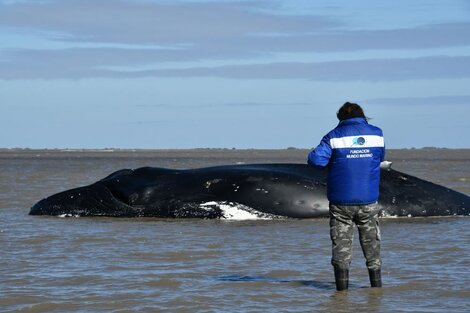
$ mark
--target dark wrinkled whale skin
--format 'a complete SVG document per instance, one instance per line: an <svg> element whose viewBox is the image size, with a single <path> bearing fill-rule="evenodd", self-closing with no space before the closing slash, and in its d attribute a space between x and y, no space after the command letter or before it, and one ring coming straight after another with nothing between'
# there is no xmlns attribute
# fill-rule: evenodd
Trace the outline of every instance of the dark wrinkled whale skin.
<svg viewBox="0 0 470 313"><path fill-rule="evenodd" d="M38 202L30 210L30 215L78 216L142 217L185 218L224 218L223 212L218 205L205 205L209 203L227 203L268 216L299 218L328 217L328 202L326 198L326 171L303 164L253 164L251 165L232 165L183 170L145 167L132 170L128 169L120 170L93 184L69 190L53 195ZM470 197L442 186L390 169L382 169L379 204L384 216L437 216L470 215Z"/></svg>

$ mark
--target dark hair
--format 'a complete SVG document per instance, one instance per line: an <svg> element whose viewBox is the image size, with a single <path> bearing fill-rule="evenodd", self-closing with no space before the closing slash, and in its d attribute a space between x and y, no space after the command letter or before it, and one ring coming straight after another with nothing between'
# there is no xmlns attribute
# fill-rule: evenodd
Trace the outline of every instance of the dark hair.
<svg viewBox="0 0 470 313"><path fill-rule="evenodd" d="M358 104L349 102L345 102L342 106L337 113L337 118L341 121L348 119L353 118L359 117L366 118L363 110Z"/></svg>

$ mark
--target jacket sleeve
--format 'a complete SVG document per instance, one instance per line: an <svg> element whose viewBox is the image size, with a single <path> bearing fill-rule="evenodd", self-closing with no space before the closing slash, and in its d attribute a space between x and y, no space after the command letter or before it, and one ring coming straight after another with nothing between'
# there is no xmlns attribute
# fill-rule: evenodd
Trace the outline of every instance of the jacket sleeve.
<svg viewBox="0 0 470 313"><path fill-rule="evenodd" d="M330 141L328 136L324 136L319 145L309 153L307 161L308 164L312 166L319 167L324 167L328 165L332 152L331 146L330 145Z"/></svg>
<svg viewBox="0 0 470 313"><path fill-rule="evenodd" d="M385 154L386 150L385 147L385 143L383 148L382 146L382 148L380 160L382 163L385 159ZM383 133L381 133L381 134L383 138Z"/></svg>

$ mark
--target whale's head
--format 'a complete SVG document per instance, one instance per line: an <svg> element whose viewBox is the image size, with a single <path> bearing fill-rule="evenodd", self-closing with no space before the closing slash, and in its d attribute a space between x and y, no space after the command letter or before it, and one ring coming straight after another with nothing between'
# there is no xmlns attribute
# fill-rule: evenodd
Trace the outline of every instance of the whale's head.
<svg viewBox="0 0 470 313"><path fill-rule="evenodd" d="M89 186L77 188L58 193L41 200L32 206L29 215L36 215L69 216L95 216L99 215L114 216L127 216L136 210L117 199L105 186L98 184L94 184Z"/></svg>

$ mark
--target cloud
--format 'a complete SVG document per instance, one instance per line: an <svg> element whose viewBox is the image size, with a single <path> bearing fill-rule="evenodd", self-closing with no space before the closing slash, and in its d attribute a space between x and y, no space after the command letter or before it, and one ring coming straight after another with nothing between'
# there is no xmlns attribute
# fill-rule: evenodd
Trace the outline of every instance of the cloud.
<svg viewBox="0 0 470 313"><path fill-rule="evenodd" d="M100 54L86 50L81 53L68 55L68 57L54 57L54 53L39 52L25 55L24 62L17 64L3 64L1 74L3 79L20 79L24 78L37 79L83 78L94 77L117 78L156 77L212 77L236 79L296 79L320 81L392 81L422 79L453 79L470 77L470 56L449 57L445 56L391 59L374 59L322 62L290 62L261 64L231 65L208 67L174 68L166 69L121 71L108 69L92 65L100 64L105 65L120 61L125 65L132 59L130 55L144 53L138 50L126 51L123 55L101 54L102 60L94 60ZM91 54L90 58L84 58L83 54Z"/></svg>
<svg viewBox="0 0 470 313"><path fill-rule="evenodd" d="M56 31L64 35L55 39L62 40L96 42L141 43L184 43L218 39L225 40L253 33L301 32L318 30L337 26L339 23L322 16L297 16L268 14L261 11L266 5L266 1L214 2L187 3L174 1L164 4L146 1L127 1L123 0L109 1L75 0L54 0L56 1L19 3L15 5L4 5L0 11L0 26L34 29L39 29L51 32Z"/></svg>
<svg viewBox="0 0 470 313"><path fill-rule="evenodd" d="M408 59L376 59L311 63L281 63L246 65L190 68L186 69L176 69L141 71L130 73L120 73L124 76L197 77L203 76L242 79L304 79L322 81L390 81L414 79L457 78L470 77L470 56L460 57L452 57L443 56L439 57L427 57Z"/></svg>
<svg viewBox="0 0 470 313"><path fill-rule="evenodd" d="M287 106L288 107L299 106L301 107L306 106L310 106L313 104L305 102L285 103L270 103L250 102L239 102L237 103L227 103L223 106L236 107L283 107Z"/></svg>
<svg viewBox="0 0 470 313"><path fill-rule="evenodd" d="M405 106L414 105L442 106L449 105L470 105L470 95L449 95L445 96L418 97L409 97L387 98L383 98L369 99L360 101L367 104L388 105L407 105Z"/></svg>
<svg viewBox="0 0 470 313"><path fill-rule="evenodd" d="M51 0L47 1L5 1L0 4L0 29L21 33L29 32L34 35L47 38L51 42L50 46L11 49L12 44L2 50L0 45L0 79L42 79L107 77L111 78L128 77L189 77L206 76L230 78L288 78L337 81L352 80L392 80L428 78L453 78L468 77L468 58L443 56L402 59L373 59L373 50L413 50L470 46L470 23L453 23L426 25L412 28L393 29L351 30L338 18L322 15L308 15L276 14L276 8L272 1L205 2L187 2L167 1L163 2L119 0L112 1L72 0ZM346 60L342 61L301 63L295 60L295 53L316 53L346 52L363 51L370 57L366 60ZM291 53L293 62L275 63L271 57L275 53ZM225 64L217 67L203 66L214 59ZM163 70L161 65L169 62L182 64ZM230 65L235 60L260 64ZM53 47L55 43L61 42L61 48ZM199 61L201 66L187 65Z"/></svg>
<svg viewBox="0 0 470 313"><path fill-rule="evenodd" d="M274 14L275 10L264 11L269 2L262 1L218 2L174 2L159 3L143 1L116 0L112 1L72 0L48 1L23 2L7 5L0 5L0 27L27 30L47 34L51 39L60 41L81 42L141 44L193 44L197 46L217 48L226 46L232 49L241 46L247 49L266 52L275 51L290 51L290 47L295 51L334 51L376 49L428 48L447 46L470 45L470 23L452 23L427 25L411 28L384 30L348 30L347 25L339 19L322 15L296 15Z"/></svg>

